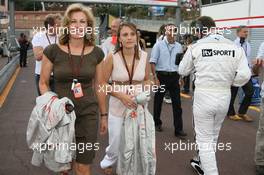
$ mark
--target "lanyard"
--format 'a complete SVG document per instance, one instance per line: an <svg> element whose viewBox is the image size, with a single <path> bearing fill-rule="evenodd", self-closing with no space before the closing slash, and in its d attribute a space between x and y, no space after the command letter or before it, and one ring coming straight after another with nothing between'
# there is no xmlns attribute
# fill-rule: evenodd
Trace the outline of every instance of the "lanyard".
<svg viewBox="0 0 264 175"><path fill-rule="evenodd" d="M72 74L76 79L80 74L80 70L82 65L84 54L85 44L84 44L82 49L81 56L80 64L77 66L75 66L73 60L71 52L69 42L68 45L69 62L70 66L72 69Z"/></svg>
<svg viewBox="0 0 264 175"><path fill-rule="evenodd" d="M50 46L51 44L51 42L46 32L46 37L49 43ZM57 35L55 38L55 42L53 43L57 43Z"/></svg>
<svg viewBox="0 0 264 175"><path fill-rule="evenodd" d="M134 73L135 58L135 56L136 52L135 52L132 65L132 69L131 74L130 74L126 60L122 49L121 51L122 57L127 71L129 78L129 82L131 86L132 82L132 81Z"/></svg>

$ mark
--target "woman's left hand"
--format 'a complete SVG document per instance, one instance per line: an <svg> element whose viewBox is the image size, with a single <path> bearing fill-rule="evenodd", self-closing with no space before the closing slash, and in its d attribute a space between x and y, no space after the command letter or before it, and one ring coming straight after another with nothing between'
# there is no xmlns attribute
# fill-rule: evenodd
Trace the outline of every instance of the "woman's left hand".
<svg viewBox="0 0 264 175"><path fill-rule="evenodd" d="M108 127L108 118L106 117L102 117L100 123L100 135L105 135L107 133Z"/></svg>

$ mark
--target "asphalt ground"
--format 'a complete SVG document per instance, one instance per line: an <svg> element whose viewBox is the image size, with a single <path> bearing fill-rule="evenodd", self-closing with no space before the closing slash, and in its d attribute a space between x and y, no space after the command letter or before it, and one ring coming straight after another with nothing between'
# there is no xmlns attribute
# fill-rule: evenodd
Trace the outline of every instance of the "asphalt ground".
<svg viewBox="0 0 264 175"><path fill-rule="evenodd" d="M32 151L27 147L26 140L26 129L30 114L35 104L36 90L34 76L34 61L32 57L28 59L29 63L27 68L21 68L12 88L11 89L5 102L0 110L0 175L51 175L56 174L51 172L44 167L35 167L30 163L32 155ZM254 118L254 121L250 123L239 121L235 122L228 119L225 120L220 135L219 142L225 145L231 146L231 150L217 151L217 158L220 175L255 175L254 158L255 138L257 129L259 112L253 110L249 110L248 114ZM189 144L192 142L194 137L192 125L192 100L189 98L182 98L183 117L184 125L184 130L188 135L185 141L181 141L173 135L172 108L171 104L167 104L163 103L162 116L164 132L156 133L157 159L157 175L193 175L195 174L191 168L189 162L195 153L195 150L180 150L179 144L183 142ZM106 146L108 141L107 136L98 136L98 141L100 144L100 149L97 151L93 166L93 175L101 175L102 173L99 167L99 161L103 158ZM153 112L153 99L149 104L150 112ZM173 146L174 150L168 149L166 145Z"/></svg>

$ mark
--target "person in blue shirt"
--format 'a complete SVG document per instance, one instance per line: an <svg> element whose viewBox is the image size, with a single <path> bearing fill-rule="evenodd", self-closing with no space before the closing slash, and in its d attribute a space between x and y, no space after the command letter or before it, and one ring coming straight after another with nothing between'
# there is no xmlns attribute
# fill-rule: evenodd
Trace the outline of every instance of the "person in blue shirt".
<svg viewBox="0 0 264 175"><path fill-rule="evenodd" d="M172 102L174 125L175 129L175 133L174 133L176 137L182 138L186 136L186 134L183 130L182 112L180 94L180 89L179 80L180 76L178 73L178 66L175 64L176 60L176 55L183 52L181 44L175 41L176 26L173 24L167 24L166 27L166 31L164 39L160 41L155 44L152 50L150 61L152 72L154 79L156 85L160 86L155 94L154 99L154 119L155 123L156 131L161 132L162 130L162 122L160 118L162 107L163 98L165 94L165 91L169 91L171 98Z"/></svg>

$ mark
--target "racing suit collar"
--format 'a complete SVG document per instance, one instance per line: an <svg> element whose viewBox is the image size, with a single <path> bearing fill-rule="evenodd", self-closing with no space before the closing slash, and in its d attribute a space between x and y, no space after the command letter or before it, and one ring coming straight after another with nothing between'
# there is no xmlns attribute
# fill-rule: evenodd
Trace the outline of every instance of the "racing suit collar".
<svg viewBox="0 0 264 175"><path fill-rule="evenodd" d="M220 39L220 38L224 38L223 35L222 35L218 33L210 33L208 34L202 38L210 37Z"/></svg>

